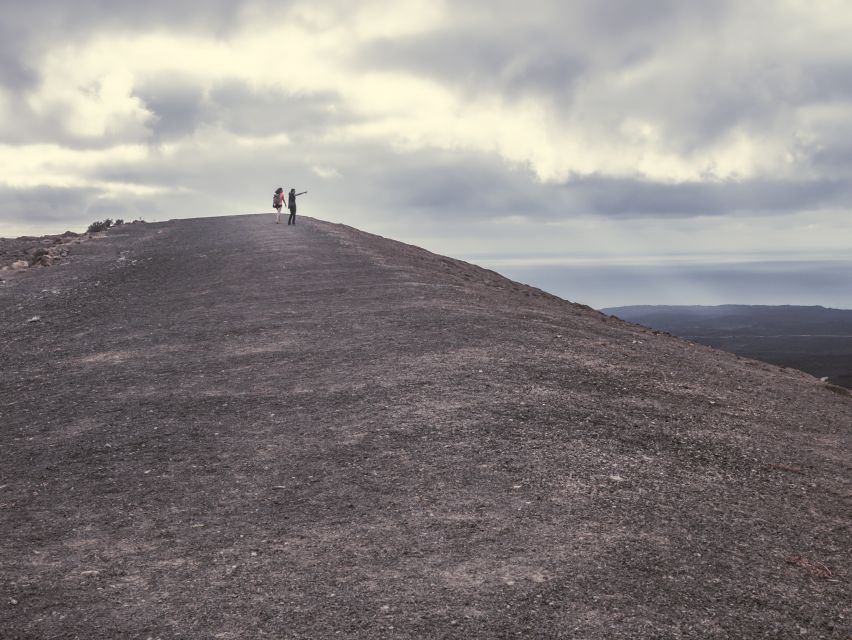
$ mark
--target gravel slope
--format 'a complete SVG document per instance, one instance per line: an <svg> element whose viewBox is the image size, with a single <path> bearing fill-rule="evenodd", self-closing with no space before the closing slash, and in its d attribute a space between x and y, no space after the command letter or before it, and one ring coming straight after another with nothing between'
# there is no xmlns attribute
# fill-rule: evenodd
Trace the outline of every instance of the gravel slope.
<svg viewBox="0 0 852 640"><path fill-rule="evenodd" d="M467 264L344 227L302 217L295 228L274 224L267 214L127 225L77 246L57 266L5 273L0 289L0 638L28 638L848 638L850 634L850 445L852 398L802 373L738 358L619 321Z"/></svg>

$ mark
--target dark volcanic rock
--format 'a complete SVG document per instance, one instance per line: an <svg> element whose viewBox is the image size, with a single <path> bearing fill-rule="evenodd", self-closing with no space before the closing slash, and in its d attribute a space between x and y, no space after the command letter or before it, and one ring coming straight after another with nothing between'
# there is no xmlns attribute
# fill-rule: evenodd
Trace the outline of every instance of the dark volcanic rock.
<svg viewBox="0 0 852 640"><path fill-rule="evenodd" d="M849 629L851 399L805 374L738 358L613 319L467 264L343 227L301 218L296 228L273 224L272 216L241 216L121 227L79 246L56 267L5 273L0 293L0 510L0 638L532 638L848 638Z"/></svg>
<svg viewBox="0 0 852 640"><path fill-rule="evenodd" d="M0 271L4 271L32 266L53 266L68 254L68 245L73 244L79 244L78 235L68 231L61 235L52 235L40 237L23 236L15 239L0 238ZM16 265L16 263L27 263Z"/></svg>

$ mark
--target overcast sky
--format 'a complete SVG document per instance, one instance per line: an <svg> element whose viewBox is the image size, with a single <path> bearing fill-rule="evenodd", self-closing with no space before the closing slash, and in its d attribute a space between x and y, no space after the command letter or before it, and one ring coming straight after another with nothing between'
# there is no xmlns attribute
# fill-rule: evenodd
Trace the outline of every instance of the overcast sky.
<svg viewBox="0 0 852 640"><path fill-rule="evenodd" d="M847 0L524 0L393 0L187 1L181 0L0 0L0 236L79 230L103 217L149 220L268 211L275 186L308 190L299 207L307 215L351 225L481 264L595 307L642 303L784 303L852 307L852 7Z"/></svg>

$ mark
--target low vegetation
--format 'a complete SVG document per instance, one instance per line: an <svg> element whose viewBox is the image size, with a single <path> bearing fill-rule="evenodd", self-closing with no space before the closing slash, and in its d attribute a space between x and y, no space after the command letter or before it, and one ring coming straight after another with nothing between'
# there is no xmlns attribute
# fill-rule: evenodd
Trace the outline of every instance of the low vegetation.
<svg viewBox="0 0 852 640"><path fill-rule="evenodd" d="M112 220L108 218L102 221L95 221L90 224L87 229L87 233L95 233L107 230L109 228L112 226Z"/></svg>

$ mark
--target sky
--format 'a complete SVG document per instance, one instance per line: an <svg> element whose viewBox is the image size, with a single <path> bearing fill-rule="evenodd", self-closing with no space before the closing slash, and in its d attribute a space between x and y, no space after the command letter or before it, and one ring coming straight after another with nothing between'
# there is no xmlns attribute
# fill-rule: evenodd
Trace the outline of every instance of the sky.
<svg viewBox="0 0 852 640"><path fill-rule="evenodd" d="M274 188L306 190L299 211L468 260L574 301L600 307L630 304L812 304L852 309L852 7L847 0L454 0L277 0L145 0L0 0L0 237L81 230L98 218L149 220L269 212Z"/></svg>

